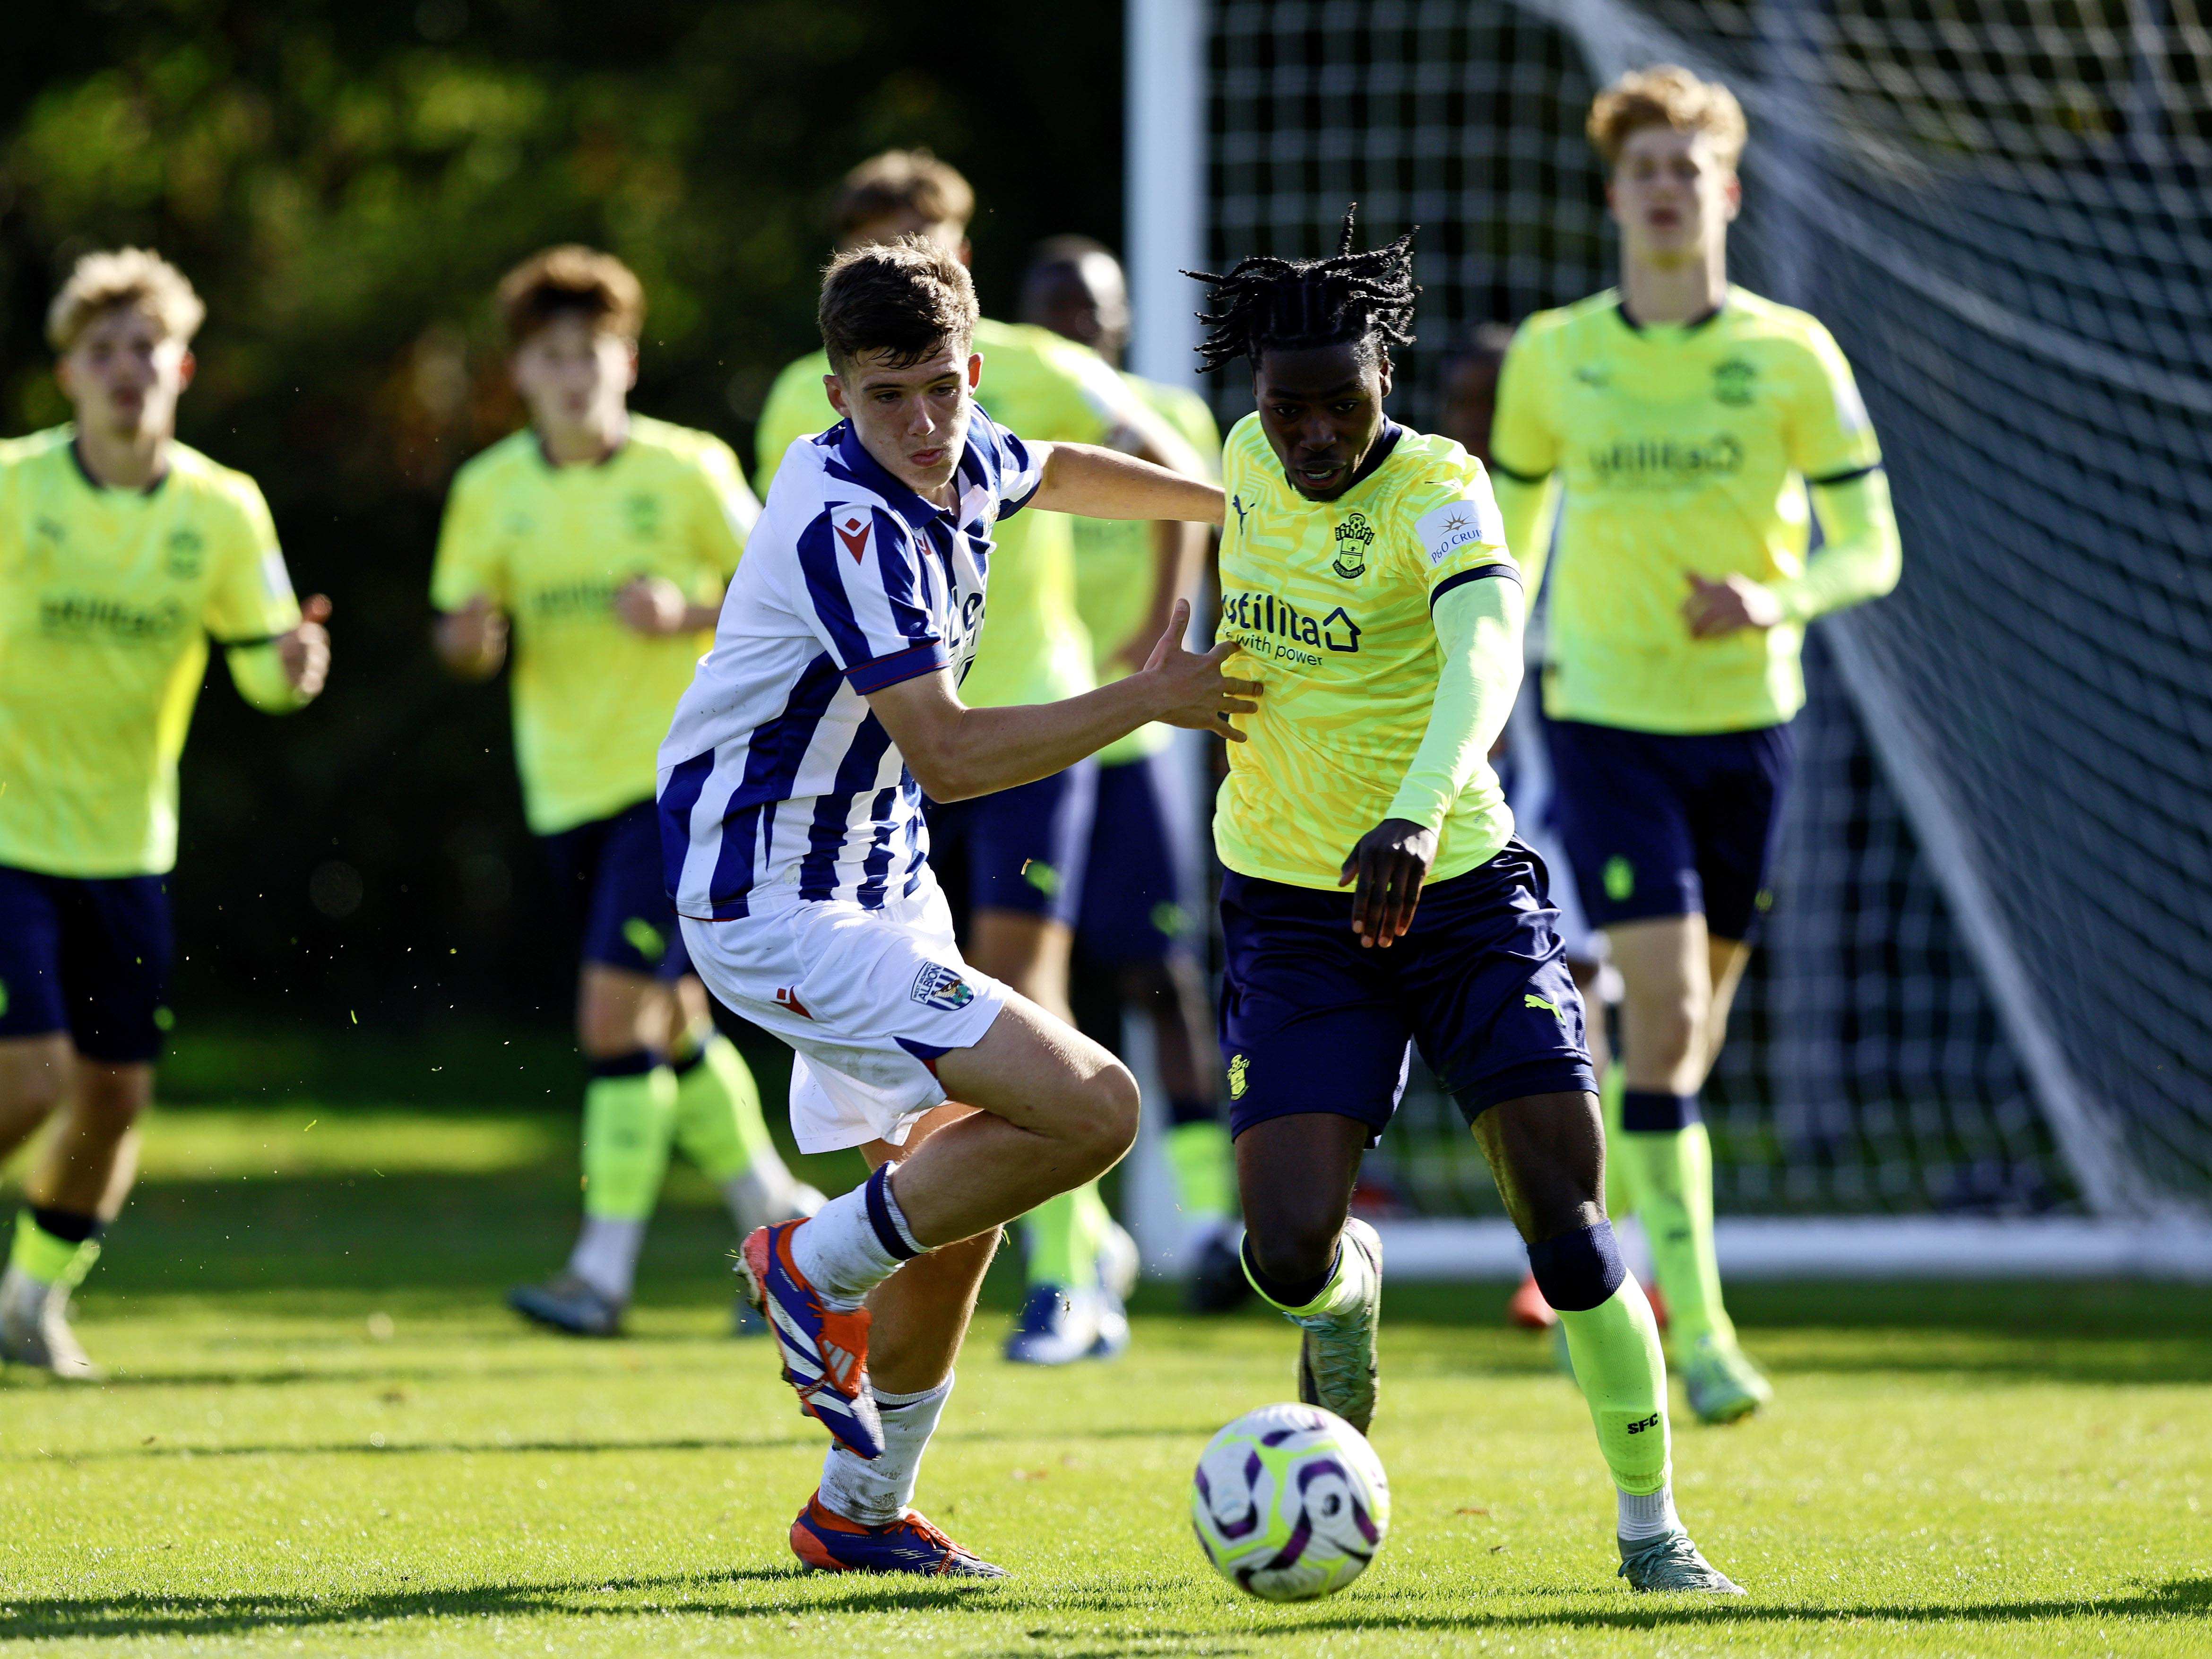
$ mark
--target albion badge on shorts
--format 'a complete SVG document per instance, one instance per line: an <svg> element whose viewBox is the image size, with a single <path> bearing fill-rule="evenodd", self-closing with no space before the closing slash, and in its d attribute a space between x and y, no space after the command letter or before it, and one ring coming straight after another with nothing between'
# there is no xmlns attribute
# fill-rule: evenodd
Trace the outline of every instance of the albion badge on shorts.
<svg viewBox="0 0 2212 1659"><path fill-rule="evenodd" d="M912 1000L927 1007L945 1012L957 1012L974 1000L975 993L957 971L930 962L920 968L910 990Z"/></svg>

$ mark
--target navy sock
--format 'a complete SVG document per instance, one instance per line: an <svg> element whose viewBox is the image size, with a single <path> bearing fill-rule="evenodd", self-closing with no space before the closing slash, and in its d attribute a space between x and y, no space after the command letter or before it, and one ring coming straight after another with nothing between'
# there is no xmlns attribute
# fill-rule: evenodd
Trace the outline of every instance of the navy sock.
<svg viewBox="0 0 2212 1659"><path fill-rule="evenodd" d="M1528 1244L1530 1268L1547 1304L1562 1312L1583 1312L1607 1303L1626 1277L1609 1220Z"/></svg>
<svg viewBox="0 0 2212 1659"><path fill-rule="evenodd" d="M42 1231L64 1243L81 1243L104 1233L106 1224L96 1217L50 1207L33 1206L29 1209L33 1221Z"/></svg>
<svg viewBox="0 0 2212 1659"><path fill-rule="evenodd" d="M1697 1093L1676 1094L1662 1091L1628 1090L1622 1096L1621 1127L1628 1133L1675 1133L1701 1120Z"/></svg>
<svg viewBox="0 0 2212 1659"><path fill-rule="evenodd" d="M1286 1282L1276 1279L1266 1273L1253 1257L1249 1232L1240 1244L1245 1272L1252 1283L1266 1297L1285 1308L1304 1308L1314 1301L1326 1288L1336 1268L1334 1259L1328 1269L1309 1279Z"/></svg>

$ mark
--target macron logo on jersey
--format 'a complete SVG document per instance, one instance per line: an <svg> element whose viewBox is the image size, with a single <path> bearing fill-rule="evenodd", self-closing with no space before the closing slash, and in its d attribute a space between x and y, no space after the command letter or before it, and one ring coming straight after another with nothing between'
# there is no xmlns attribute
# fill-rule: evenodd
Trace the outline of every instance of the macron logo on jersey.
<svg viewBox="0 0 2212 1659"><path fill-rule="evenodd" d="M838 538L857 564L864 562L872 529L872 515L867 509L848 507L832 508L832 526Z"/></svg>

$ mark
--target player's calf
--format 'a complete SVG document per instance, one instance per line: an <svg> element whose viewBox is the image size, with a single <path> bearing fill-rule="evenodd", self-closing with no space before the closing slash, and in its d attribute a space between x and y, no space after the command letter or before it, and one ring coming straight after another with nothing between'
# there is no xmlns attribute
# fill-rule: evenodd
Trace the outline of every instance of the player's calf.
<svg viewBox="0 0 2212 1659"><path fill-rule="evenodd" d="M748 1298L767 1316L782 1358L784 1375L840 1444L864 1459L883 1454L882 1425L868 1383L869 1292L908 1262L938 1248L986 1233L1111 1167L1134 1141L1139 1102L1134 1079L1104 1050L1020 999L1011 999L978 1044L940 1056L938 1074L950 1093L977 1110L933 1133L901 1164L883 1164L859 1188L826 1204L811 1218L761 1230L747 1239L742 1255Z"/></svg>
<svg viewBox="0 0 2212 1659"><path fill-rule="evenodd" d="M1584 1394L1601 1451L1617 1489L1617 1536L1626 1576L1633 1589L1741 1593L1698 1554L1675 1514L1671 1491L1671 1447L1665 1365L1656 1322L1640 1285L1626 1271L1602 1206L1603 1143L1598 1102L1592 1094L1571 1092L1526 1097L1492 1106L1474 1124L1508 1208L1528 1244L1530 1269L1543 1297L1557 1313L1576 1382Z"/></svg>

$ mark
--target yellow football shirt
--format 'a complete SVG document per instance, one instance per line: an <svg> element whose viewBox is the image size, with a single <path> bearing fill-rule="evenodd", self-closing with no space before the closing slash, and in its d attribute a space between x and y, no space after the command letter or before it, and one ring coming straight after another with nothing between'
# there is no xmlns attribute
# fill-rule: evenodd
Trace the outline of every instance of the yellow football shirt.
<svg viewBox="0 0 2212 1659"><path fill-rule="evenodd" d="M1230 773L1218 797L1213 830L1222 863L1243 875L1334 890L1342 863L1359 838L1384 818L1423 739L1440 676L1443 654L1430 614L1436 596L1461 580L1514 580L1475 574L1511 564L1484 467L1450 440L1398 428L1395 448L1372 473L1334 502L1310 502L1290 486L1255 414L1233 427L1224 448L1223 486L1231 497L1220 554L1222 594L1218 635L1241 643L1224 672L1264 682L1259 710L1237 720L1249 740L1228 745ZM1511 835L1512 821L1497 778L1485 763L1444 818L1431 881L1460 875L1494 857Z"/></svg>
<svg viewBox="0 0 2212 1659"><path fill-rule="evenodd" d="M1801 622L1695 641L1681 613L1690 570L1711 579L1739 573L1784 590L1804 574L1810 527L1805 484L1852 477L1880 465L1880 451L1845 359L1818 320L1736 288L1714 316L1693 326L1632 325L1612 289L1528 319L1516 335L1502 372L1492 441L1492 465L1502 477L1527 484L1553 476L1565 487L1548 616L1544 705L1553 717L1656 732L1693 733L1759 728L1790 720L1803 703Z"/></svg>
<svg viewBox="0 0 2212 1659"><path fill-rule="evenodd" d="M1126 660L1116 656L1151 612L1158 567L1152 523L1074 518L1073 523L1077 611L1092 641L1094 669L1098 683L1108 684L1133 672ZM1124 372L1123 382L1217 471L1221 442L1219 429L1206 401L1194 392L1147 380ZM1099 753L1101 764L1116 765L1160 751L1172 740L1170 728L1156 723L1143 726Z"/></svg>
<svg viewBox="0 0 2212 1659"><path fill-rule="evenodd" d="M624 444L600 465L556 467L548 462L534 430L525 428L479 453L457 473L444 520L432 582L432 604L441 611L458 611L482 593L513 618L513 730L528 822L534 833L549 835L615 814L655 794L657 750L711 633L646 637L619 621L612 609L617 591L640 575L671 580L695 605L714 603L734 571L757 508L729 447L712 435L633 414Z"/></svg>
<svg viewBox="0 0 2212 1659"><path fill-rule="evenodd" d="M1073 520L1032 507L994 529L982 640L960 691L969 707L1040 704L1075 696L1095 687L1090 635L1078 616ZM1094 351L1039 327L979 320L973 344L986 360L977 399L994 421L1027 441L1100 443L1118 426L1129 394L1115 372ZM838 421L821 383L830 371L826 354L818 352L789 365L775 381L757 428L757 476L763 496L793 441L823 431Z"/></svg>
<svg viewBox="0 0 2212 1659"><path fill-rule="evenodd" d="M176 859L179 760L206 667L208 635L229 645L267 640L297 625L300 613L267 507L254 482L180 443L173 447L168 473L145 492L102 489L85 474L72 447L73 428L65 426L0 444L0 864L67 878L116 878L168 872Z"/></svg>

